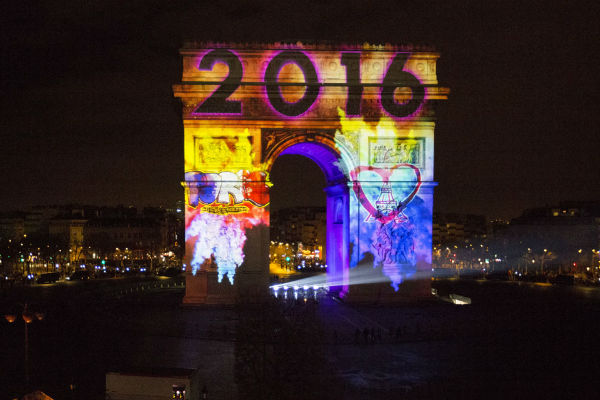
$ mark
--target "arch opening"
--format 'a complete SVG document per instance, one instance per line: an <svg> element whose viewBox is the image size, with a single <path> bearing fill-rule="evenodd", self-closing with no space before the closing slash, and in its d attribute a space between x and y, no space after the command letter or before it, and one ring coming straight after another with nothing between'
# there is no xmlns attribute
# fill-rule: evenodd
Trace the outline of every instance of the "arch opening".
<svg viewBox="0 0 600 400"><path fill-rule="evenodd" d="M270 223L269 270L272 281L284 282L318 274L326 271L326 212L325 177L320 167L314 162L305 156L293 155L278 156L269 174L272 185L270 191Z"/></svg>
<svg viewBox="0 0 600 400"><path fill-rule="evenodd" d="M325 177L328 186L337 181L345 177L344 173L340 167L339 157L337 153L324 145L312 142L299 142L291 145L279 153L277 157L288 155L298 155L308 158L318 165Z"/></svg>
<svg viewBox="0 0 600 400"><path fill-rule="evenodd" d="M272 177L273 167L280 164L280 160L294 159L288 156L298 156L312 161L321 172L325 182L321 184L324 193L322 221L318 221L324 226L316 228L323 229L325 238L322 249L318 249L320 259L318 268L310 268L311 273L317 273L305 279L299 274L293 278L300 278L312 287L328 287L329 282L336 282L334 290L343 292L347 291L348 271L348 220L349 192L344 167L337 152L325 144L305 141L290 144L286 146L271 160L269 171ZM271 199L271 235L276 234L277 225L283 222L278 214L277 205L273 202L279 196L275 195ZM281 257L278 251L271 248L270 257ZM278 236L272 238L272 246L279 247ZM302 171L308 173L309 181L315 177L314 172ZM277 181L273 179L273 192L277 193ZM301 265L294 265L297 271L305 268ZM305 176L299 182L306 182ZM310 185L319 185L316 181ZM297 186L295 190L303 190ZM318 273L325 271L326 275ZM313 251L315 246L311 246Z"/></svg>

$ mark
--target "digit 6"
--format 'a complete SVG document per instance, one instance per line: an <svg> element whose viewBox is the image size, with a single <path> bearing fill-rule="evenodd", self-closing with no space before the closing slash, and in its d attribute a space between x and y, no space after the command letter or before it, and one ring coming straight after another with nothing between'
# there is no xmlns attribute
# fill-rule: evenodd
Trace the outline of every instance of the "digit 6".
<svg viewBox="0 0 600 400"><path fill-rule="evenodd" d="M424 87L418 79L409 72L403 70L409 54L405 53L401 53L396 55L389 67L387 72L383 80L381 90L381 103L383 108L391 115L397 117L405 117L410 115L416 111L424 100L425 91ZM398 104L394 98L394 92L397 88L408 87L411 89L411 99L407 102L403 104Z"/></svg>

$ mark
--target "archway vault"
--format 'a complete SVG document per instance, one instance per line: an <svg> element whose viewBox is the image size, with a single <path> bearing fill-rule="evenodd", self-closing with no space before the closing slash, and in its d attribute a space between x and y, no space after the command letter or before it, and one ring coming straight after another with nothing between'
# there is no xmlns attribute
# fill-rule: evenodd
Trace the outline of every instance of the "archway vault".
<svg viewBox="0 0 600 400"><path fill-rule="evenodd" d="M261 133L264 140L264 144L263 157L266 170L270 172L273 164L279 155L288 155L292 154L305 156L313 161L320 167L324 174L328 186L339 183L344 182L348 174L349 170L342 158L340 153L340 149L336 147L334 140L335 130L331 129L314 130L302 129L268 129L262 129Z"/></svg>
<svg viewBox="0 0 600 400"><path fill-rule="evenodd" d="M319 131L290 129L284 131L278 130L262 130L263 137L269 138L274 134L279 140L274 141L275 145L272 150L266 153L267 160L266 164L269 172L275 160L281 155L300 155L310 159L317 164L325 176L326 184L325 190L326 198L326 230L327 280L331 282L343 293L347 293L349 281L349 251L349 226L348 222L350 201L349 201L348 178L351 169L345 162L341 154L346 149L336 148L334 138L335 130L323 130ZM323 283L327 282L323 278Z"/></svg>
<svg viewBox="0 0 600 400"><path fill-rule="evenodd" d="M183 101L186 211L186 304L230 303L241 297L252 300L268 294L269 190L269 172L278 156L295 153L310 158L321 168L326 178L329 283L351 298L374 295L361 289L371 284L379 284L376 295L412 297L430 293L427 272L431 270L431 221L433 198L433 154L434 132L433 101L446 99L448 90L438 86L435 70L436 53L399 46L359 46L336 49L331 46L295 44L258 45L251 48L242 45L206 43L183 48L183 83L174 86L174 93ZM290 90L298 92L292 98L282 95ZM287 64L294 64L299 68L285 69Z"/></svg>

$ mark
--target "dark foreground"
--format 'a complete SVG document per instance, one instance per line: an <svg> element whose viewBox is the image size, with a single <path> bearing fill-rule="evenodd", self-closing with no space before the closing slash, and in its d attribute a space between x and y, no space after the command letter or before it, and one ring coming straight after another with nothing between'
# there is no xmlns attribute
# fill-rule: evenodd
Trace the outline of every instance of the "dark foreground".
<svg viewBox="0 0 600 400"><path fill-rule="evenodd" d="M433 283L441 296L456 293L472 298L472 305L459 306L435 299L424 303L389 307L349 306L325 297L318 302L272 303L265 307L187 309L178 307L184 290L173 280L144 282L87 282L76 285L59 285L1 292L2 313L24 299L46 314L45 318L30 325L30 388L40 389L56 399L104 399L104 372L143 366L175 367L199 369L210 399L307 399L316 398L356 399L595 398L597 391L597 378L600 371L599 351L600 332L595 321L600 313L600 293L599 289L481 281L437 281ZM15 398L27 390L24 375L24 333L22 320L10 325L3 319L0 326L0 398Z"/></svg>

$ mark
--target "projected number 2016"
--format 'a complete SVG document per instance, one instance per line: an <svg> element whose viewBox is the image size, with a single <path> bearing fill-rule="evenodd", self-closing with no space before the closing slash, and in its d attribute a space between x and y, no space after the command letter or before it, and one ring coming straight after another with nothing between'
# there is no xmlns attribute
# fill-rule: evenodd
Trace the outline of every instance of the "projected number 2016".
<svg viewBox="0 0 600 400"><path fill-rule="evenodd" d="M306 54L300 51L287 50L279 53L270 60L265 71L263 83L265 87L268 100L272 107L278 112L284 115L293 117L303 114L314 104L318 97L323 84L318 81L317 71L314 64ZM405 53L399 53L393 59L380 85L380 95L381 105L388 114L397 117L406 117L415 112L423 101L425 92L424 87L414 75L403 69L409 56ZM229 72L218 88L203 102L195 109L194 114L241 114L241 101L228 99L242 83L243 73L242 63L237 55L227 49L215 49L206 54L197 66L199 70L208 71L212 70L216 62L222 62L228 65ZM346 104L346 115L360 115L360 107L364 85L360 81L360 53L352 52L342 52L340 61L346 70L346 84L331 84L348 86L348 96ZM282 67L289 63L293 63L301 69L305 81L301 84L280 83L277 78ZM306 90L301 98L294 102L288 102L283 98L280 88L287 85L305 86ZM411 99L404 103L397 103L394 98L394 93L397 88L411 88Z"/></svg>

